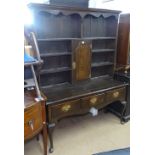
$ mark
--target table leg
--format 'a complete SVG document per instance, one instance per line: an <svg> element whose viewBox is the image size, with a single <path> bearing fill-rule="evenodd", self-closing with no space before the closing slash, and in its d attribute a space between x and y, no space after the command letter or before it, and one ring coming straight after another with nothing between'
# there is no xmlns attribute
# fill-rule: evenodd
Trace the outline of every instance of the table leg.
<svg viewBox="0 0 155 155"><path fill-rule="evenodd" d="M44 155L47 155L47 126L45 122L43 125L43 139L44 151Z"/></svg>
<svg viewBox="0 0 155 155"><path fill-rule="evenodd" d="M53 133L55 125L54 123L50 124L48 126L48 132L49 136L50 144L49 152L52 153L54 151L53 146Z"/></svg>

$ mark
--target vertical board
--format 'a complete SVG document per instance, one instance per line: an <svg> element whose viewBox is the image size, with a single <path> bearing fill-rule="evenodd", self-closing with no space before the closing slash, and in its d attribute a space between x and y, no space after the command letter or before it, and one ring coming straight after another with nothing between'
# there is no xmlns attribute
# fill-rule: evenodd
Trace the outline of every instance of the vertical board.
<svg viewBox="0 0 155 155"><path fill-rule="evenodd" d="M117 53L117 65L125 65L123 66L129 65L129 62L128 62L130 54L129 52L130 32L130 14L121 14L120 17L118 32L118 38Z"/></svg>
<svg viewBox="0 0 155 155"><path fill-rule="evenodd" d="M79 40L77 41L73 41L73 52L72 71L73 69L72 75L74 83L76 81L77 81L89 79L91 75L91 45L90 41L85 41L85 40L83 41Z"/></svg>

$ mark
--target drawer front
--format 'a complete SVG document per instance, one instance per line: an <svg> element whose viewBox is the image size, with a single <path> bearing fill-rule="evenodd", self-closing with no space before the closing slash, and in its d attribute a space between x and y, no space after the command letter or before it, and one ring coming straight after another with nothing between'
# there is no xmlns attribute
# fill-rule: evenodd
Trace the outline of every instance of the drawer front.
<svg viewBox="0 0 155 155"><path fill-rule="evenodd" d="M38 130L39 132L42 128L42 112L41 103L40 105L39 103L25 110L24 115L24 138L25 140L32 137L34 135L38 133Z"/></svg>
<svg viewBox="0 0 155 155"><path fill-rule="evenodd" d="M94 107L99 108L104 106L105 100L105 94L100 94L98 95L94 95L82 98L81 100L82 100L81 104L82 108L87 109L91 109L89 108Z"/></svg>
<svg viewBox="0 0 155 155"><path fill-rule="evenodd" d="M52 106L48 107L49 109L49 118L50 116L49 120L53 121L56 120L60 119L60 118L76 114L79 112L80 108L80 100L74 100L72 101L68 101L61 103L60 103L57 105Z"/></svg>
<svg viewBox="0 0 155 155"><path fill-rule="evenodd" d="M124 86L123 88L115 89L107 92L106 95L106 103L110 103L116 101L124 101L126 97L126 89Z"/></svg>

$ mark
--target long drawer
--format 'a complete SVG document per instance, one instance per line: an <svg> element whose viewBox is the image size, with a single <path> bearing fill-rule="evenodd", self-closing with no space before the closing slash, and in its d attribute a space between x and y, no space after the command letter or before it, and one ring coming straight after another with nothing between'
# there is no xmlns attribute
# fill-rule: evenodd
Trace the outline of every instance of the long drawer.
<svg viewBox="0 0 155 155"><path fill-rule="evenodd" d="M55 121L63 117L70 116L79 112L80 108L80 100L71 100L73 101L68 101L60 103L56 105L50 106L48 108L49 121Z"/></svg>
<svg viewBox="0 0 155 155"><path fill-rule="evenodd" d="M124 101L126 98L126 88L124 87L122 88L114 89L106 92L106 104L111 103L115 101Z"/></svg>
<svg viewBox="0 0 155 155"><path fill-rule="evenodd" d="M103 93L104 94L93 95L86 97L81 98L81 108L84 109L82 108L86 109L90 109L92 107L99 108L103 107L101 106L104 105L105 99L105 94Z"/></svg>

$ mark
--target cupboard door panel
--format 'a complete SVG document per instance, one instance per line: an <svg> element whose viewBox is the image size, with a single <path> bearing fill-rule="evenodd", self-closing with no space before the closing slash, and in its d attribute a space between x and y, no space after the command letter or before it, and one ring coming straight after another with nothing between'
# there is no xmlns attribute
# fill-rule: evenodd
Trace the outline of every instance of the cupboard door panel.
<svg viewBox="0 0 155 155"><path fill-rule="evenodd" d="M91 45L90 41L87 41L84 40L80 41L73 41L73 55L72 68L73 72L72 77L73 75L73 81L77 81L89 79L91 74Z"/></svg>

